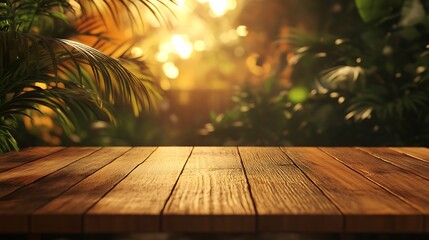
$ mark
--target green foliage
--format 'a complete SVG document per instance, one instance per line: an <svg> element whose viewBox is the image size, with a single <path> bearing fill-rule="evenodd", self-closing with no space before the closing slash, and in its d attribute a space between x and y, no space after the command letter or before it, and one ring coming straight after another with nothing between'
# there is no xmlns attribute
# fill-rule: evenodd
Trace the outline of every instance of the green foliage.
<svg viewBox="0 0 429 240"><path fill-rule="evenodd" d="M211 123L206 125L206 129L210 134L210 138L214 139L212 144L241 145L251 144L260 145L270 145L274 143L281 145L287 144L284 138L284 132L288 125L286 119L291 116L292 107L284 107L288 102L288 97L287 92L283 92L277 93L269 90L255 90L249 86L241 89L233 98L235 105L233 109L222 114L217 115L214 113L211 114Z"/></svg>
<svg viewBox="0 0 429 240"><path fill-rule="evenodd" d="M140 10L137 10L137 15L131 13L130 4L141 4L148 7L154 14L159 15L159 10L148 1L140 0L102 1L98 4L93 1L76 1L83 12L79 17L68 0L8 0L0 2L0 51L2 55L0 62L0 152L18 149L18 144L14 137L14 132L17 122L21 116L31 117L31 111L41 112L42 107L50 109L56 114L58 121L67 133L71 133L82 127L79 123L100 119L105 119L114 122L115 118L111 110L111 105L120 104L124 105L129 104L134 115L138 115L146 108L151 108L155 99L160 96L153 84L153 79L143 62L127 57L126 52L119 54L120 58L112 58L89 46L70 40L57 37L67 29L74 29L72 35L87 34L100 38L95 44L110 40L101 34L94 33L97 29L97 22L89 22L86 33L81 33L72 25L80 19L92 19L95 15L105 20L104 9L107 9L116 22L120 21L119 8L124 8L128 11L128 17L134 21L142 20ZM141 71L137 74L128 70L128 66L136 66Z"/></svg>
<svg viewBox="0 0 429 240"><path fill-rule="evenodd" d="M356 5L360 15L365 22L369 22L382 19L383 18L391 14L393 10L394 7L396 7L401 4L402 0L355 0Z"/></svg>
<svg viewBox="0 0 429 240"><path fill-rule="evenodd" d="M212 122L208 129L221 142L226 139L238 144L256 144L263 143L267 145L334 145L338 146L351 145L414 145L429 146L429 48L427 41L429 37L429 18L426 13L429 6L413 0L395 1L357 1L357 8L364 21L379 21L378 25L368 25L363 22L356 22L355 27L348 32L338 35L325 33L320 36L313 36L298 32L292 33L288 41L295 51L291 62L293 70L292 79L294 86L290 89L284 89L282 93L274 96L242 89L238 96L249 94L250 98L240 98L235 108L221 115L212 117ZM241 106L253 104L250 113L240 113ZM422 17L412 19L408 14L423 13ZM309 89L309 93L306 98L302 87ZM259 115L252 115L253 112L264 112ZM234 123L243 122L242 127ZM388 2L392 8L387 8Z"/></svg>

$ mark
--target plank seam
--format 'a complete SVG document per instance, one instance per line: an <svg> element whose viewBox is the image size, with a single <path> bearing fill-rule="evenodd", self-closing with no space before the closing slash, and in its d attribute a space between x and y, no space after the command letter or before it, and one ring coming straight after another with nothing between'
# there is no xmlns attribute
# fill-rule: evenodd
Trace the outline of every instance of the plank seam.
<svg viewBox="0 0 429 240"><path fill-rule="evenodd" d="M87 213L102 199L108 194L120 183L126 178L137 168L147 160L158 148L159 147L155 147L155 148L143 161L138 164L128 173L121 179L115 184L104 194L96 201L83 212L81 216L81 233L84 233L84 218ZM121 155L116 158L115 159L115 160L124 155L128 152L132 150L134 148L130 148L129 150L125 152ZM102 167L104 167L112 163L113 161L109 163L106 165ZM102 169L100 167L100 169L93 173L93 174Z"/></svg>
<svg viewBox="0 0 429 240"><path fill-rule="evenodd" d="M164 230L163 224L164 220L164 212L167 205L172 196L175 189L179 181L180 177L181 177L188 162L193 152L195 147L193 146L178 176L172 188L170 193L165 202L161 210L160 215L160 232L163 232Z"/></svg>
<svg viewBox="0 0 429 240"><path fill-rule="evenodd" d="M130 148L118 156L114 158L109 162L108 162L100 167L100 168L96 170L92 173L80 180L70 186L56 196L52 199L34 210L28 217L29 228L28 228L31 233L32 231L31 225L32 227L32 217L33 213L48 204L55 199L63 194L67 191L87 178L101 169L113 162L117 159L122 156L126 153L130 151L133 148ZM99 150L95 151L89 155L88 154L85 158L95 153L96 152L100 151L105 148L103 147L102 146ZM79 159L80 160L83 158Z"/></svg>
<svg viewBox="0 0 429 240"><path fill-rule="evenodd" d="M21 164L13 167L9 169L4 170L0 170L0 173L6 172L12 170L16 168L27 164L41 159L49 156L53 154L58 153L66 149L65 147L62 147L58 149L58 150L48 154L41 157L36 157L36 158L32 160ZM29 150L34 148L36 147L32 147L23 149L24 150ZM8 153L7 153L7 155L13 155ZM6 155L1 155L4 156Z"/></svg>
<svg viewBox="0 0 429 240"><path fill-rule="evenodd" d="M55 173L82 159L87 157L101 150L101 148L99 148L92 152L91 152L88 154L71 162L68 164L56 170L33 181L25 185L21 186L9 193L1 197L0 198L1 199L6 197L25 187L30 185Z"/></svg>
<svg viewBox="0 0 429 240"><path fill-rule="evenodd" d="M246 181L248 188L248 189L252 203L255 213L255 231L258 232L259 232L259 216L258 211L256 206L256 202L253 195L252 190L248 177L247 171L243 162L243 159L240 150L240 149L237 145L237 150L242 168Z"/></svg>
<svg viewBox="0 0 429 240"><path fill-rule="evenodd" d="M362 176L369 181L373 183L390 194L397 198L412 208L420 213L423 221L422 222L423 226L421 226L421 228L423 231L424 232L425 217L423 212L412 204L402 197L396 194L390 190L386 187L372 179L362 174L358 171L353 168L346 163L340 160L340 159L333 155L328 152L324 151L323 149L319 148L320 150L331 157L338 162L342 164L353 171ZM362 151L366 153L368 152L364 151ZM395 165L394 165L394 166L398 167Z"/></svg>
<svg viewBox="0 0 429 240"><path fill-rule="evenodd" d="M400 150L395 149L391 147L387 148L398 153L402 154L406 156L411 157L415 159L423 162L428 164L429 162L426 160L422 159L419 157L413 155L409 153L400 151Z"/></svg>
<svg viewBox="0 0 429 240"><path fill-rule="evenodd" d="M283 149L282 147L279 147L282 153L292 162L295 167L301 171L308 180L325 196L341 214L342 220L342 224L341 229L342 227L342 232L345 233L346 228L345 230L346 225L345 223L346 219L345 215L337 205L334 200L329 197L308 175L303 171Z"/></svg>
<svg viewBox="0 0 429 240"><path fill-rule="evenodd" d="M395 163L390 161L389 160L377 155L367 151L361 148L358 147L354 148L360 151L370 155L383 161L384 162L402 169L414 175L418 176L427 180L429 180L429 178L421 175L412 171L411 170L406 168L406 166L399 163Z"/></svg>
<svg viewBox="0 0 429 240"><path fill-rule="evenodd" d="M362 176L379 187L398 198L405 203L421 213L424 213L421 211L401 196L397 195L393 192L379 183L369 177L366 176L362 174L358 171L353 168L346 163L341 160L335 156L327 152L322 149L319 149L330 156L334 159L342 164L353 171Z"/></svg>

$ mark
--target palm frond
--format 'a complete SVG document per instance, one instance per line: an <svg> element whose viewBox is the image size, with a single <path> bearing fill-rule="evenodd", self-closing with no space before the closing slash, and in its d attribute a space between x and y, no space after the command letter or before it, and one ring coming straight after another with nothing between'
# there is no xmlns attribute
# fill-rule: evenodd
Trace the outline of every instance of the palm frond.
<svg viewBox="0 0 429 240"><path fill-rule="evenodd" d="M67 21L66 12L73 12L73 9L68 0L59 0L55 1L45 0L8 0L0 4L0 29L3 31L16 31L29 32L35 22L39 22L39 24L49 24L49 22L55 19L65 21Z"/></svg>
<svg viewBox="0 0 429 240"><path fill-rule="evenodd" d="M337 89L341 86L353 84L364 74L364 70L362 67L358 66L337 66L326 70L321 73L320 79L322 84L326 87L332 89Z"/></svg>
<svg viewBox="0 0 429 240"><path fill-rule="evenodd" d="M350 119L352 118L358 121L371 118L375 114L382 121L387 121L390 119L402 120L403 117L410 114L417 115L421 112L421 109L427 109L429 106L429 88L422 86L417 86L410 84L405 86L397 93L388 90L390 89L380 86L375 86L369 87L356 96L352 101L350 106L347 108L348 112L345 119Z"/></svg>
<svg viewBox="0 0 429 240"><path fill-rule="evenodd" d="M120 25L120 22L128 22L134 31L136 26L143 26L145 21L143 12L146 10L151 12L152 15L161 22L168 25L169 21L164 16L163 10L167 10L170 14L174 16L174 14L171 10L171 6L176 4L176 0L102 0L98 1L88 0L75 0L80 4L83 16L99 16L107 26L111 19L115 25ZM123 13L124 11L126 14L125 18L119 13Z"/></svg>
<svg viewBox="0 0 429 240"><path fill-rule="evenodd" d="M18 144L12 134L14 130L15 120L11 119L0 118L0 153L2 153L13 150L18 150Z"/></svg>
<svg viewBox="0 0 429 240"><path fill-rule="evenodd" d="M146 108L152 108L153 102L158 96L147 68L144 64L136 65L138 61L134 62L129 59L113 59L90 47L70 40L47 38L30 34L15 32L0 32L0 40L4 43L0 48L3 55L0 74L1 78L0 85L0 119L12 119L20 115L28 115L29 111L38 111L39 106L45 106L54 111L65 130L68 134L80 128L79 124L84 118L89 121L97 119L114 119L107 103L124 105L131 103L133 113L137 116ZM13 126L3 121L0 141L4 142L5 149L16 149L11 130ZM134 74L122 65L131 65L138 66L139 75Z"/></svg>

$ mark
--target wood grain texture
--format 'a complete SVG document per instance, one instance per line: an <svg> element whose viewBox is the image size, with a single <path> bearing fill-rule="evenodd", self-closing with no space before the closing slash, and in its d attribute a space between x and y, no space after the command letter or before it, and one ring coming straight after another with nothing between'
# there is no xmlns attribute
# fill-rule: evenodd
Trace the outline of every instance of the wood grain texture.
<svg viewBox="0 0 429 240"><path fill-rule="evenodd" d="M159 147L149 158L135 169L123 180L105 196L84 215L84 232L91 233L110 233L133 232L156 232L160 231L160 214L182 170L184 165L190 154L192 149L191 147Z"/></svg>
<svg viewBox="0 0 429 240"><path fill-rule="evenodd" d="M77 148L71 147L73 148L68 148L61 151L48 156L29 163L4 172L0 173L0 198L12 192L37 180L82 158L87 156L101 148L85 147L81 147Z"/></svg>
<svg viewBox="0 0 429 240"><path fill-rule="evenodd" d="M48 175L43 178L12 193L0 199L0 213L2 217L0 220L0 232L7 232L21 230L17 232L28 232L30 214L62 193L72 186L112 161L130 149L129 147L117 147L113 148L104 148L63 168L53 173ZM11 218L13 223L10 222Z"/></svg>
<svg viewBox="0 0 429 240"><path fill-rule="evenodd" d="M421 232L422 218L418 211L398 198L367 179L353 170L347 167L319 149L307 147L300 148L282 148L284 151L329 198L337 205L344 216L344 232ZM347 147L346 150L351 152L356 150Z"/></svg>
<svg viewBox="0 0 429 240"><path fill-rule="evenodd" d="M0 156L0 173L11 169L32 161L33 161L64 149L64 147L36 147L34 148L29 148L23 149L18 152L11 152L4 154Z"/></svg>
<svg viewBox="0 0 429 240"><path fill-rule="evenodd" d="M420 211L425 216L426 220L429 220L429 181L396 166L385 162L367 153L359 151L350 151L349 149L339 148L320 148L341 162L352 168L359 173L374 182L391 192ZM424 229L422 219L421 230L422 232Z"/></svg>
<svg viewBox="0 0 429 240"><path fill-rule="evenodd" d="M74 147L55 150L48 148L36 148L0 156L7 170L0 172L0 233L108 233L167 232L326 232L349 233L365 232L414 233L429 232L429 182L426 172L427 148L364 148L226 147L196 147L193 153L191 147L157 147L115 148Z"/></svg>
<svg viewBox="0 0 429 240"><path fill-rule="evenodd" d="M429 148L421 147L392 147L389 149L392 149L398 152L400 152L408 155L426 162L429 163Z"/></svg>
<svg viewBox="0 0 429 240"><path fill-rule="evenodd" d="M156 148L154 147L135 147L104 167L66 191L61 195L42 207L32 214L31 223L31 232L65 233L79 233L83 231L82 227L83 225L82 219L85 212L99 200L137 166L143 162Z"/></svg>
<svg viewBox="0 0 429 240"><path fill-rule="evenodd" d="M385 161L402 168L406 169L419 176L429 180L429 163L420 160L407 155L387 148L379 147L369 147L363 148L359 147L358 149L369 153Z"/></svg>
<svg viewBox="0 0 429 240"><path fill-rule="evenodd" d="M342 215L335 206L307 177L279 148L269 147L239 147L240 154L244 165L258 214L258 230L262 232L282 231L295 232L338 232L342 231Z"/></svg>
<svg viewBox="0 0 429 240"><path fill-rule="evenodd" d="M251 232L255 231L256 220L255 213L238 152L236 147L195 147L166 206L163 216L163 231L170 232Z"/></svg>

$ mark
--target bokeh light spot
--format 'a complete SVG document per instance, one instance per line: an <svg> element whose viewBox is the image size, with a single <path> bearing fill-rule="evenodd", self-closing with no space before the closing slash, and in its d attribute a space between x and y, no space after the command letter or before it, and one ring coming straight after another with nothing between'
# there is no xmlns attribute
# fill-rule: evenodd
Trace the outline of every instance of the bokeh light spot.
<svg viewBox="0 0 429 240"><path fill-rule="evenodd" d="M193 51L193 46L186 35L180 35L176 34L172 36L171 42L174 48L174 49L181 59L189 59Z"/></svg>
<svg viewBox="0 0 429 240"><path fill-rule="evenodd" d="M202 40L197 40L196 42L195 40L194 47L195 51L202 51L206 50L206 45L204 41Z"/></svg>
<svg viewBox="0 0 429 240"><path fill-rule="evenodd" d="M160 62L164 62L168 61L169 56L168 53L164 52L158 52L155 56L156 60Z"/></svg>
<svg viewBox="0 0 429 240"><path fill-rule="evenodd" d="M303 87L295 87L291 89L289 93L289 100L294 103L299 103L303 102L307 99L308 93L308 92L307 88Z"/></svg>
<svg viewBox="0 0 429 240"><path fill-rule="evenodd" d="M244 37L248 35L248 31L247 26L241 25L237 27L236 31L238 35L238 36L243 37Z"/></svg>
<svg viewBox="0 0 429 240"><path fill-rule="evenodd" d="M131 55L134 57L141 57L143 54L143 50L139 47L133 47L131 50Z"/></svg>
<svg viewBox="0 0 429 240"><path fill-rule="evenodd" d="M171 62L167 62L163 64L163 69L164 73L168 78L173 79L177 78L179 75L179 70L177 66L173 63Z"/></svg>

